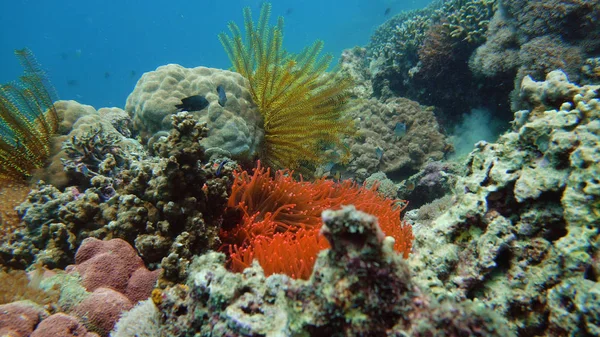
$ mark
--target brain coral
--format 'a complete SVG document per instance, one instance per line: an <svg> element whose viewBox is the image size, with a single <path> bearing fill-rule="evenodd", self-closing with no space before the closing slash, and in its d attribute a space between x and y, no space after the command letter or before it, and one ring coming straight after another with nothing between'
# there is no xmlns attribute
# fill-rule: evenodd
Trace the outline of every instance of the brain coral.
<svg viewBox="0 0 600 337"><path fill-rule="evenodd" d="M193 112L200 122L205 122L209 130L209 136L200 141L209 153L211 148L218 148L227 152L234 157L246 157L256 153L263 138L262 118L248 91L247 81L239 74L224 70L203 67L187 68L174 64L158 67L155 71L145 73L138 82L134 90L128 97L125 110L132 116L135 126L146 140L158 131L170 129L171 125L170 115L177 111L176 105L181 103L181 99L195 95L202 95L209 101L209 107ZM217 89L219 85L223 87L227 96L227 100L224 106L219 105Z"/></svg>

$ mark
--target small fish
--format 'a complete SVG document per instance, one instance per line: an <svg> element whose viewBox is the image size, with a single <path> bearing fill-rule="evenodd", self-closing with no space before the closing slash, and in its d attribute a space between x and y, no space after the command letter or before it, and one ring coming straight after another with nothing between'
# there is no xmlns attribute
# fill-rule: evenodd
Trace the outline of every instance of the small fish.
<svg viewBox="0 0 600 337"><path fill-rule="evenodd" d="M389 8L386 8L384 12L384 16L385 16L389 15L391 11L391 7L387 7Z"/></svg>
<svg viewBox="0 0 600 337"><path fill-rule="evenodd" d="M330 172L330 176L335 180L339 181L343 179L342 175L345 168L344 166L338 163L337 163L333 165L329 171Z"/></svg>
<svg viewBox="0 0 600 337"><path fill-rule="evenodd" d="M217 91L219 98L218 97L218 102L220 106L224 107L227 100L227 98L225 90L222 85L218 85L220 86L217 86Z"/></svg>
<svg viewBox="0 0 600 337"><path fill-rule="evenodd" d="M130 75L131 79L132 78L136 76L136 71L135 70L131 70Z"/></svg>
<svg viewBox="0 0 600 337"><path fill-rule="evenodd" d="M74 79L70 79L68 80L67 81L67 85L71 87L78 86L78 81Z"/></svg>
<svg viewBox="0 0 600 337"><path fill-rule="evenodd" d="M325 164L323 168L325 172L327 172L331 171L335 164L334 162L327 162L329 163Z"/></svg>
<svg viewBox="0 0 600 337"><path fill-rule="evenodd" d="M226 159L222 161L219 165L216 171L216 174L215 172L216 177L219 177L221 174L222 170L224 166L224 165L230 160Z"/></svg>
<svg viewBox="0 0 600 337"><path fill-rule="evenodd" d="M395 137L400 138L401 138L405 135L407 131L407 127L405 123L397 122L394 129L394 133Z"/></svg>
<svg viewBox="0 0 600 337"><path fill-rule="evenodd" d="M294 9L290 7L289 9L288 7L285 13L285 16L288 16L292 14L294 10Z"/></svg>
<svg viewBox="0 0 600 337"><path fill-rule="evenodd" d="M88 169L86 165L82 164L81 164L76 167L76 171L81 173L85 176L88 176L90 174L90 170Z"/></svg>
<svg viewBox="0 0 600 337"><path fill-rule="evenodd" d="M104 73L104 77L107 79L111 77L109 76L111 76L109 72L108 71Z"/></svg>
<svg viewBox="0 0 600 337"><path fill-rule="evenodd" d="M375 150L377 158L379 159L377 160L381 160L383 156L384 152L380 147L377 147Z"/></svg>
<svg viewBox="0 0 600 337"><path fill-rule="evenodd" d="M175 106L175 107L184 111L198 111L202 110L208 106L209 104L208 100L204 96L200 95L194 95L181 99L182 103Z"/></svg>

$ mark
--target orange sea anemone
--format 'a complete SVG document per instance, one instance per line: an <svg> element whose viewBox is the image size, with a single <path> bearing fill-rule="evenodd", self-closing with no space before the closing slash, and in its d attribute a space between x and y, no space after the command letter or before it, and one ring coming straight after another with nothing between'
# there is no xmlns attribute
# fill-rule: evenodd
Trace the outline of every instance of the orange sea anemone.
<svg viewBox="0 0 600 337"><path fill-rule="evenodd" d="M259 163L251 176L245 171L234 173L235 178L228 204L228 209L241 211L241 221L232 228L222 230L220 235L224 245L222 249L230 255L230 268L235 271L241 271L250 265L253 259L257 259L267 275L275 273L283 273L296 278L309 279L318 251L329 247L328 243L319 233L321 225L321 212L326 209L337 209L344 205L354 205L356 209L378 216L380 226L386 235L394 237L396 241L394 248L406 258L411 250L413 237L411 226L401 221L400 214L403 209L398 201L384 198L376 192L377 185L369 189L350 181L338 183L323 179L313 182L297 181L292 178L292 172L287 170L277 170L272 178L270 168L263 169Z"/></svg>

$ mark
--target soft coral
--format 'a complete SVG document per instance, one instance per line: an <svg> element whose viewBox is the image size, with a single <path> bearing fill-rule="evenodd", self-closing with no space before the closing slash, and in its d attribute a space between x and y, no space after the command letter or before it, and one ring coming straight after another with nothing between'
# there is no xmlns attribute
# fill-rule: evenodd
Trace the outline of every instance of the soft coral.
<svg viewBox="0 0 600 337"><path fill-rule="evenodd" d="M236 271L240 271L249 266L253 259L257 259L267 274L284 273L296 278L306 279L310 277L316 256L319 251L329 247L327 241L318 234L321 226L321 212L326 209L339 208L343 205L354 205L357 209L377 216L381 227L385 234L393 237L396 241L394 248L406 258L411 250L413 236L411 226L401 221L400 214L403 209L396 200L385 199L376 192L377 185L369 189L349 181L338 183L328 180L320 179L314 182L296 181L289 170L277 171L272 178L269 169L263 169L259 163L252 176L244 171L234 173L235 178L228 204L228 208L241 211L242 215L241 221L235 227L221 231L225 249L230 255L230 268Z"/></svg>

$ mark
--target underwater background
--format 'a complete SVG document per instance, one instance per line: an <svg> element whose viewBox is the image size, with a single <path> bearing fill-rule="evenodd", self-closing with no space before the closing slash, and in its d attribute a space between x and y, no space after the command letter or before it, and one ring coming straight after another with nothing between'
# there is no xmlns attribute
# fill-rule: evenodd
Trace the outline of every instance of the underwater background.
<svg viewBox="0 0 600 337"><path fill-rule="evenodd" d="M380 1L331 2L251 1L225 2L81 2L4 1L0 6L0 326L0 337L333 336L547 337L600 336L600 4L599 0L441 0L424 2Z"/></svg>
<svg viewBox="0 0 600 337"><path fill-rule="evenodd" d="M39 0L3 1L0 6L0 83L9 82L21 73L12 51L26 46L32 50L52 79L61 99L73 99L97 107L124 106L125 100L142 74L164 64L175 63L188 67L200 65L225 69L229 68L230 63L216 36L225 29L229 21L241 22L241 9L248 6L257 14L263 1L251 0L220 1L214 0L192 1L106 1L94 0L85 2L67 1L49 2ZM324 52L339 56L344 48L366 44L374 30L387 18L401 11L423 7L428 4L428 0L400 1L387 0L365 1L325 1L303 2L283 0L273 4L273 17L281 15L286 19L286 45L290 51L297 52L317 38L325 41Z"/></svg>

